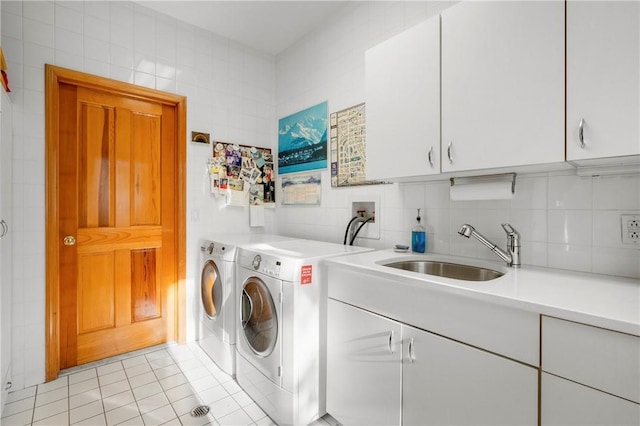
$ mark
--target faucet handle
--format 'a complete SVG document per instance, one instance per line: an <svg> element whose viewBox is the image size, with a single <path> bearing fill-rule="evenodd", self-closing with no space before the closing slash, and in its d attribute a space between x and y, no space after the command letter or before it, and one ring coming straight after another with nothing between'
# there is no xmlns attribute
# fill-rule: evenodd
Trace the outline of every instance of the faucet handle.
<svg viewBox="0 0 640 426"><path fill-rule="evenodd" d="M505 223L501 225L508 236L519 237L520 237L520 235L510 224L506 223Z"/></svg>

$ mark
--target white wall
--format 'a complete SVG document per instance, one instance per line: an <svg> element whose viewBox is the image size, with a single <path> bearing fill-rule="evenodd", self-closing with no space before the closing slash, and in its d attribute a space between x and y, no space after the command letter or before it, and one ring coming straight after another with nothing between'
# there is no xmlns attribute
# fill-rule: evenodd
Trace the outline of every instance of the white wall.
<svg viewBox="0 0 640 426"><path fill-rule="evenodd" d="M210 132L214 139L252 145L273 146L276 137L275 110L275 59L269 55L260 54L226 39L129 2L77 1L16 2L2 0L2 43L7 61L14 106L13 197L14 236L13 325L13 390L44 381L45 351L45 276L44 85L44 64L48 63L182 95L188 96L187 130ZM215 232L248 232L248 209L226 207L207 193L206 161L212 148L188 143L187 186L187 282L189 311L197 304L195 285L198 278L198 238ZM195 325L192 320L187 325L190 340L194 338ZM273 222L273 211L267 211L267 223Z"/></svg>
<svg viewBox="0 0 640 426"><path fill-rule="evenodd" d="M0 412L4 407L8 390L7 383L11 382L12 334L12 249L13 228L12 211L12 185L11 181L12 155L12 107L10 99L4 90L0 96L0 217L7 229L0 241L0 396Z"/></svg>
<svg viewBox="0 0 640 426"><path fill-rule="evenodd" d="M322 203L321 208L282 206L277 211L275 230L293 236L341 242L351 212L349 200L355 194L370 194L382 198L382 209L375 214L381 222L381 240L358 240L358 244L380 248L389 248L398 243L409 244L411 228L415 222L417 208L423 209L428 235L428 251L497 260L495 256L477 241L465 239L456 233L462 223L470 223L494 242L504 246L506 238L500 224L509 221L523 236L522 256L524 264L640 278L640 251L638 247L623 246L620 241L620 213L640 213L640 175L579 178L573 172L518 175L516 197L511 201L451 202L448 194L449 180L426 183L331 189L329 171L324 171ZM277 117L282 117L327 99L330 113L365 101L364 84L364 52L381 41L426 18L434 15L456 2L356 2L325 25L277 57ZM401 167L402 155L390 151L389 167Z"/></svg>

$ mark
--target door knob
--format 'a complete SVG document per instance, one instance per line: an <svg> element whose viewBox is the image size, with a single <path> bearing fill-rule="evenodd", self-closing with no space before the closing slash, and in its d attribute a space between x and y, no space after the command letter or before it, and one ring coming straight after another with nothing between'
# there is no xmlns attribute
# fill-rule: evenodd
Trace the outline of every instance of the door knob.
<svg viewBox="0 0 640 426"><path fill-rule="evenodd" d="M68 246L72 246L76 244L76 240L74 236L69 236L71 235L64 237L63 242L64 245Z"/></svg>

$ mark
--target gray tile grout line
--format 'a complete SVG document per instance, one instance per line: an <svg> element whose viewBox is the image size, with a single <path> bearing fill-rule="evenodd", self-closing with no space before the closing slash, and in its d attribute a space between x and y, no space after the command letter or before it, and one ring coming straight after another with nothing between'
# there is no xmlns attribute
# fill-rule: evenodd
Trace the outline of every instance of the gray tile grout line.
<svg viewBox="0 0 640 426"><path fill-rule="evenodd" d="M174 357L169 352L169 354L187 380L187 383L194 393L194 395L198 400L201 404L209 406L204 402L202 401L198 391L193 388L191 384L191 380L186 376L185 372ZM218 382L214 375L191 349L188 345L187 347L196 360L203 366L214 379L218 383L217 386L222 386L221 382ZM218 417L210 411L211 415L218 424L219 422ZM240 410L243 410L243 407L238 403L239 409L227 414L228 415ZM228 396L230 396L233 400L232 394L228 391L223 387ZM245 412L249 418L253 419ZM182 423L182 422L178 416L178 420Z"/></svg>
<svg viewBox="0 0 640 426"><path fill-rule="evenodd" d="M69 424L71 424L70 413L71 415L70 398L71 398L70 391L71 384L69 380L69 376L86 371L95 370L96 375L95 377L98 383L98 387L97 388L100 393L100 400L103 408L102 413L107 424L106 411L104 404L104 399L102 391L102 386L100 382L100 376L98 373L98 368L104 366L117 363L121 363L122 370L118 369L119 370L106 374L111 374L120 371L124 372L130 392L134 393L127 370L123 362L124 360L135 358L139 356L144 356L145 362L150 368L154 375L156 383L160 384L161 391L155 394L146 396L146 398L162 393L166 396L166 391L175 388L176 386L166 389L161 385L160 380L180 374L184 376L191 391L193 396L201 403L204 404L201 399L199 392L192 387L191 381L187 376L185 371L180 364L184 360L176 358L169 349L171 346L164 347L146 351L139 351L142 352L130 355L131 356L120 357L112 362L99 362L95 365L88 368L80 369L75 371L71 371L61 376L67 378L66 388L67 386L67 417ZM161 351L165 351L167 355L173 362L172 364L160 367L158 369L169 367L171 365L176 365L179 371L177 373L161 378L157 375L156 370L152 365L147 355ZM228 413L224 417L235 413L240 410L251 419L253 424L256 422L236 399L233 395L240 392L232 393L224 387L223 383L220 383L216 378L217 386L222 386L226 393L225 397L218 399L221 400L227 397L231 397L233 401L237 404L239 408ZM190 347L186 346L192 356L188 360L194 359L202 367L206 369L211 376L215 378L213 373L193 351ZM31 423L32 425L35 414L37 396L39 395L38 390L38 385L34 385L36 386L31 416ZM181 423L182 422L176 412L172 402L167 398L167 399L175 416L176 420ZM143 413L141 413L138 399L137 399L133 393L135 403L138 410L139 417L143 418ZM216 422L220 420L212 412L211 415ZM87 379L73 384L83 383L83 382L94 379L91 377ZM57 388L43 393L42 394L55 391L61 388ZM88 405L89 403L73 408L76 409ZM54 416L50 416L40 420L44 420ZM125 422L132 419L128 419L123 421ZM112 411L120 407L115 407ZM143 363L132 366L142 365ZM257 419L259 420L265 419L263 418ZM165 407L164 405L158 408ZM142 373L138 375L145 374L146 373ZM118 393L124 393L126 391ZM265 417L269 417L266 414ZM114 396L119 394L111 395ZM59 415L60 413L54 415Z"/></svg>
<svg viewBox="0 0 640 426"><path fill-rule="evenodd" d="M169 402L169 406L170 406L177 419L179 420L179 418L173 407L166 394L165 390L160 382L160 378L157 375L154 368L150 364L149 359L148 359L145 354L145 358L150 367L152 372L156 378L156 380L159 385L161 389L161 393L166 397ZM138 407L138 410L140 413L140 416L144 424L144 420L143 413L140 412L140 408L138 404L138 401L134 393L134 400L135 400ZM169 356L170 358L170 352L166 351ZM175 360L172 359L174 362L175 365ZM163 407L158 407L161 408Z"/></svg>
<svg viewBox="0 0 640 426"><path fill-rule="evenodd" d="M102 414L105 418L105 423L107 423L106 415L107 411L104 405L104 399L102 391L102 386L100 382L100 376L97 370L98 366L91 367L72 372L66 375L67 379L67 415L69 424L71 424L70 413L71 413L70 400L71 399L70 390L71 383L69 381L69 376L94 369L96 373L95 377L98 383L98 387L97 388L100 394L100 399L102 406ZM129 377L126 373L126 368L122 362L122 360L117 360L113 362L107 362L101 363L101 366L120 363L130 389L132 391L133 389L129 380ZM75 384L81 383L94 379L92 377L82 381L74 383ZM73 408L76 409L85 406L93 402L94 401ZM31 423L33 423L33 418L35 414L35 399L34 402L34 412L32 415L32 419ZM139 412L139 408L134 394L134 399ZM125 359L133 358L141 355L134 355ZM58 414L47 417L41 420L45 420ZM36 390L36 399L38 395L37 387ZM121 407L117 407L112 410L108 410L109 412ZM51 392L59 389L59 388L48 391ZM145 361L148 361L145 355ZM111 396L119 395L117 393ZM86 420L85 418L78 421ZM131 419L127 419L126 421Z"/></svg>
<svg viewBox="0 0 640 426"><path fill-rule="evenodd" d="M186 383L192 391L192 395L195 396L198 401L202 404L204 404L200 399L196 392L193 388L191 384L191 380L186 376L185 372L179 364L177 359L172 355L170 351L167 351L170 357L174 362L174 363L178 368L180 372L185 378L187 381ZM173 405L173 402L169 401L172 409L176 415L177 420L182 424L183 423L176 411ZM188 348L191 353L195 356L189 347L184 346ZM213 414L210 415L213 417L217 422L217 420ZM199 359L197 360L202 364ZM189 398L185 397L184 399Z"/></svg>

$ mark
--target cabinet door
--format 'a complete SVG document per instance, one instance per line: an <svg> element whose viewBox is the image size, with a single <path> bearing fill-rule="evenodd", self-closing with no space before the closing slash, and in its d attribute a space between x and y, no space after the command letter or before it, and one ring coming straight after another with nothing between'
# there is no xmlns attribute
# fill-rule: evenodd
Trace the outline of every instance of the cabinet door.
<svg viewBox="0 0 640 426"><path fill-rule="evenodd" d="M484 425L536 425L538 418L538 370L514 361L408 326L403 326L404 351L403 378L403 425L459 425L463 424Z"/></svg>
<svg viewBox="0 0 640 426"><path fill-rule="evenodd" d="M547 373L543 373L541 385L541 425L545 426L560 425L565 426L574 425L578 426L623 425L632 425L637 426L640 422L640 405L635 403Z"/></svg>
<svg viewBox="0 0 640 426"><path fill-rule="evenodd" d="M640 4L636 1L567 1L567 156L569 160L576 160L640 154L640 109L639 105L640 81ZM583 146L580 142L580 123L583 119Z"/></svg>
<svg viewBox="0 0 640 426"><path fill-rule="evenodd" d="M602 328L546 316L542 316L541 329L541 370L635 402L640 403L640 340L639 336L609 330Z"/></svg>
<svg viewBox="0 0 640 426"><path fill-rule="evenodd" d="M366 51L366 115L367 137L367 179L385 179L436 174L440 171L440 21L438 15Z"/></svg>
<svg viewBox="0 0 640 426"><path fill-rule="evenodd" d="M327 380L327 412L344 425L400 425L402 387L402 344L400 324L382 317L329 298L328 307Z"/></svg>
<svg viewBox="0 0 640 426"><path fill-rule="evenodd" d="M460 3L442 12L442 172L561 162L565 159L564 128L564 59L564 1L525 2L521 1L473 2Z"/></svg>

